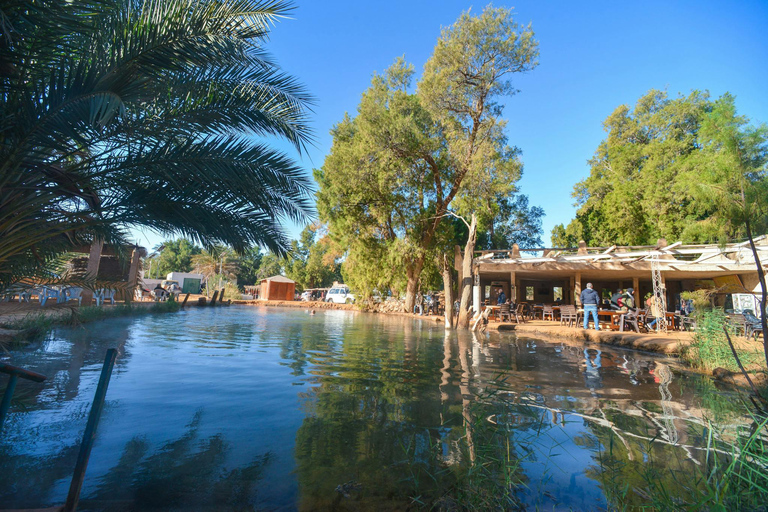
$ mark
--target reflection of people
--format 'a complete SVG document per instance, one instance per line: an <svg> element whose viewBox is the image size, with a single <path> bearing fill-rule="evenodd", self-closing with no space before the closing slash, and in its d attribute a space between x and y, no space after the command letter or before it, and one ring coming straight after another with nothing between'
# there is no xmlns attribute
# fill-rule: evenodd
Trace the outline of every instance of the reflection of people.
<svg viewBox="0 0 768 512"><path fill-rule="evenodd" d="M592 283L587 283L585 291L584 289L579 297L584 309L584 319L583 328L588 329L590 313L592 315L595 327L595 330L600 330L597 312L599 301L600 303L600 298L598 294L593 288Z"/></svg>

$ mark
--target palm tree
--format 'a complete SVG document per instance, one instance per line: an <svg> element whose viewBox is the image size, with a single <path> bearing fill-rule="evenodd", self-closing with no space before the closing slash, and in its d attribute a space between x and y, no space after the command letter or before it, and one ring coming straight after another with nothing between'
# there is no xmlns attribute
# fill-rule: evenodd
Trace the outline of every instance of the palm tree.
<svg viewBox="0 0 768 512"><path fill-rule="evenodd" d="M209 295L211 288L210 283L213 277L218 276L220 281L235 281L238 268L238 261L234 256L234 251L230 248L220 245L216 245L204 250L201 254L194 256L192 260L194 272L204 275L204 280L207 284L206 289L206 295Z"/></svg>
<svg viewBox="0 0 768 512"><path fill-rule="evenodd" d="M289 245L280 223L286 220L305 222L311 210L309 178L291 159L260 141L258 137L277 137L290 141L300 152L311 139L307 121L307 106L312 99L295 80L281 72L261 48L271 25L291 10L290 2L275 0L25 0L0 7L0 270L0 289L40 267L67 248L99 238L109 243L124 243L128 226L146 226L166 234L182 234L208 247L221 242L241 252L256 244L283 254Z"/></svg>

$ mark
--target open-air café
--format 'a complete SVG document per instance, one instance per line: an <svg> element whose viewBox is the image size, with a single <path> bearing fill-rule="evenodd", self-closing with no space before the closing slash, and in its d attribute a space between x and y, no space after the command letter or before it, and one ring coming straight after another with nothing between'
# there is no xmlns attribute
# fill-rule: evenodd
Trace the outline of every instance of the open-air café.
<svg viewBox="0 0 768 512"><path fill-rule="evenodd" d="M529 319L558 321L563 324L581 328L583 320L583 308L579 298L582 291L589 282L601 298L598 311L601 329L622 330L689 330L696 327L690 316L690 304L680 294L703 289L710 290L713 304L735 314L759 312L758 297L759 282L757 266L751 249L746 242L723 245L684 245L679 242L668 245L662 239L654 246L612 247L588 247L583 242L578 248L521 250L516 245L510 250L477 251L474 262L474 301L477 310L489 309L489 317L501 321L524 322ZM762 261L768 255L768 240L762 236L755 244ZM503 293L505 300L499 302L499 295Z"/></svg>

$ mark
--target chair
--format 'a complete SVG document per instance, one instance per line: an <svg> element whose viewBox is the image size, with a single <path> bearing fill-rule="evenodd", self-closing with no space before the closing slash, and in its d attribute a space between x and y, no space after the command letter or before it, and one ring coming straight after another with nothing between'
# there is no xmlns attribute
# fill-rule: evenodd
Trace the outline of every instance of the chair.
<svg viewBox="0 0 768 512"><path fill-rule="evenodd" d="M750 313L744 311L743 315L745 319L746 325L745 337L749 338L754 336L756 341L759 334L764 334L763 331L761 321L757 317Z"/></svg>
<svg viewBox="0 0 768 512"><path fill-rule="evenodd" d="M636 332L640 333L640 319L641 321L640 312L643 310L630 310L620 316L620 325L619 330L624 331L625 324L631 325Z"/></svg>
<svg viewBox="0 0 768 512"><path fill-rule="evenodd" d="M115 303L114 295L115 297L116 290L110 289L103 288L101 289L97 289L94 293L93 299L94 298L97 306L101 306L104 302L109 300L113 306Z"/></svg>
<svg viewBox="0 0 768 512"><path fill-rule="evenodd" d="M38 295L39 297L40 305L44 306L48 299L56 299L56 301L59 301L61 297L61 292L57 289L52 288L47 286L43 286L40 290Z"/></svg>
<svg viewBox="0 0 768 512"><path fill-rule="evenodd" d="M542 311L542 320L546 320L548 316L551 321L554 321L554 311L551 305L544 305Z"/></svg>
<svg viewBox="0 0 768 512"><path fill-rule="evenodd" d="M737 335L740 333L747 337L748 324L747 320L744 315L738 314L727 314L727 323L732 327L734 331Z"/></svg>
<svg viewBox="0 0 768 512"><path fill-rule="evenodd" d="M83 289L79 287L70 287L64 289L61 293L62 302L67 302L70 300L77 300L79 307L82 303L82 296L81 296Z"/></svg>
<svg viewBox="0 0 768 512"><path fill-rule="evenodd" d="M526 321L525 314L526 316L526 304L522 303L518 303L516 307L515 312L516 319L518 323L525 323Z"/></svg>
<svg viewBox="0 0 768 512"><path fill-rule="evenodd" d="M503 304L501 305L500 305L498 314L500 323L501 322L503 322L505 317L510 321L511 321L511 314L510 305L508 304Z"/></svg>
<svg viewBox="0 0 768 512"><path fill-rule="evenodd" d="M578 315L575 306L571 305L563 305L560 309L560 325L564 325L566 323L570 328L574 323L578 326Z"/></svg>

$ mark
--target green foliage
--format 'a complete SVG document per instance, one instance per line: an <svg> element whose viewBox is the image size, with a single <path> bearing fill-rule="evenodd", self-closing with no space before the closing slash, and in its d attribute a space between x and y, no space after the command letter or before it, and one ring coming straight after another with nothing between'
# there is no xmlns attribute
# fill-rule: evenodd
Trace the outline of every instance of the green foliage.
<svg viewBox="0 0 768 512"><path fill-rule="evenodd" d="M232 287L237 288L236 284L234 283L239 262L234 256L234 251L230 248L218 245L209 248L192 258L194 272L204 275L206 296L210 297L213 290L220 288L231 282Z"/></svg>
<svg viewBox="0 0 768 512"><path fill-rule="evenodd" d="M257 283L259 268L261 264L263 256L261 252L258 248L253 248L246 251L238 257L238 263L235 273L238 285L242 286L249 285L253 285Z"/></svg>
<svg viewBox="0 0 768 512"><path fill-rule="evenodd" d="M724 325L728 328L732 340L736 334L727 322L727 317L722 309L716 308L709 311L702 311L697 314L697 327L691 344L685 348L683 356L695 366L708 369L723 368L732 371L740 370L731 350L723 330ZM743 366L749 366L760 361L760 354L756 350L736 349Z"/></svg>
<svg viewBox="0 0 768 512"><path fill-rule="evenodd" d="M626 104L619 107L603 122L608 137L601 143L590 162L590 176L576 185L573 194L579 207L576 217L568 226L557 225L552 233L553 246L575 246L581 239L592 245L609 245L614 243L626 245L654 244L658 238L688 242L721 241L745 236L745 220L750 219L759 233L768 226L768 175L766 169L768 158L768 126L752 127L746 117L737 116L733 97L728 94L712 101L707 93L696 92L670 100L665 92L650 90L631 110Z"/></svg>
<svg viewBox="0 0 768 512"><path fill-rule="evenodd" d="M263 279L278 275L284 275L284 267L285 259L271 252L268 252L262 257L260 266L257 273L257 283Z"/></svg>
<svg viewBox="0 0 768 512"><path fill-rule="evenodd" d="M205 287L206 297L212 297L214 291L220 291L223 287L224 291L224 300L239 300L241 297L241 291L237 284L233 282L229 276L220 274L216 274L209 277Z"/></svg>
<svg viewBox="0 0 768 512"><path fill-rule="evenodd" d="M337 256L332 250L330 241L324 237L317 240L320 227L316 225L310 225L303 230L298 241L294 240L285 263L286 276L295 281L298 289L324 287L330 287L334 281L341 281L341 264L336 262Z"/></svg>
<svg viewBox="0 0 768 512"><path fill-rule="evenodd" d="M276 219L305 220L310 209L311 186L303 170L286 156L258 140L262 137L279 137L301 150L310 137L306 114L309 94L265 56L263 46L273 22L290 11L291 5L283 0L222 2L215 0L109 0L94 2L37 1L25 0L2 7L3 43L0 47L0 125L0 195L3 199L0 224L0 289L20 279L74 244L89 243L95 235L110 243L125 242L128 227L147 226L160 232L184 235L207 246L221 241L241 251L258 244L283 254L289 244Z"/></svg>
<svg viewBox="0 0 768 512"><path fill-rule="evenodd" d="M192 272L194 257L201 254L202 250L192 242L184 238L170 241L163 242L163 249L155 259L153 267L153 275L147 277L164 279L169 272L180 272L185 273Z"/></svg>
<svg viewBox="0 0 768 512"><path fill-rule="evenodd" d="M537 248L543 245L541 237L543 233L542 222L544 211L541 207L529 206L528 197L522 194L516 194L511 196L499 197L495 203L497 208L492 211L496 212L487 220L487 228L478 232L478 239L477 246L486 249L509 249L516 243L522 248Z"/></svg>
<svg viewBox="0 0 768 512"><path fill-rule="evenodd" d="M462 213L478 211L487 222L498 217L500 200L514 193L522 171L518 149L507 145L499 100L514 93L510 76L535 68L538 49L531 29L517 26L509 9L487 7L478 17L465 12L453 26L444 29L415 92L411 92L414 69L400 57L383 75L375 74L369 89L364 92L355 117L347 115L332 129L333 145L321 169L316 170L318 209L322 221L328 224L330 238L344 257L344 280L364 295L375 288L414 291L424 268L433 264L436 251L457 242L453 224L442 220L451 209Z"/></svg>

